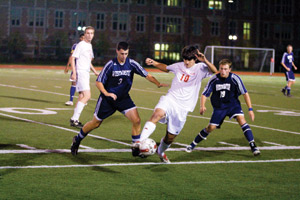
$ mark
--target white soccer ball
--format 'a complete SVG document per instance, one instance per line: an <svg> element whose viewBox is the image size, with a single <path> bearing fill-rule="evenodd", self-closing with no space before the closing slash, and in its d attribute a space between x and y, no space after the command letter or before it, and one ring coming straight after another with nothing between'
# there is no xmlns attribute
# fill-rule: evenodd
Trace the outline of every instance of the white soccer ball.
<svg viewBox="0 0 300 200"><path fill-rule="evenodd" d="M141 154L145 156L149 156L152 155L156 153L157 146L156 142L152 139L150 138L148 138L142 141L141 142L139 147L140 151L140 155Z"/></svg>

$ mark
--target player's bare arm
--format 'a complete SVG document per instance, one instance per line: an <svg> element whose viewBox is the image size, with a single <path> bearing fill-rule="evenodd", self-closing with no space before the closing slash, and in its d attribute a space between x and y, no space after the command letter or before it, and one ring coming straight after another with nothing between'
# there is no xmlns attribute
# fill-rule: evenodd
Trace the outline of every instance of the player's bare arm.
<svg viewBox="0 0 300 200"><path fill-rule="evenodd" d="M214 65L206 59L205 55L198 50L197 49L197 54L195 54L196 58L201 62L203 62L208 66L210 71L214 73L217 73L218 70L217 69L215 66L216 65Z"/></svg>
<svg viewBox="0 0 300 200"><path fill-rule="evenodd" d="M167 70L167 65L162 63L160 63L150 58L147 58L146 61L145 61L147 65L152 65L160 70L164 72L169 72L169 70Z"/></svg>
<svg viewBox="0 0 300 200"><path fill-rule="evenodd" d="M64 70L64 73L68 73L69 67L71 64L71 55L68 59L68 62Z"/></svg>
<svg viewBox="0 0 300 200"><path fill-rule="evenodd" d="M90 67L92 71L93 71L96 76L99 76L99 72L96 71L92 63L91 66L92 67Z"/></svg>
<svg viewBox="0 0 300 200"><path fill-rule="evenodd" d="M104 86L102 82L98 82L97 80L96 85L98 89L99 89L101 93L108 97L114 98L112 99L115 100L117 99L117 96L113 93L111 93L107 92L107 91Z"/></svg>
<svg viewBox="0 0 300 200"><path fill-rule="evenodd" d="M297 70L297 68L294 63L293 61L292 64L295 70Z"/></svg>
<svg viewBox="0 0 300 200"><path fill-rule="evenodd" d="M200 114L203 115L205 113L206 109L205 105L207 97L205 95L201 95L200 106Z"/></svg>
<svg viewBox="0 0 300 200"><path fill-rule="evenodd" d="M75 57L71 56L71 63L72 73L73 71L71 78L72 80L76 81L77 73L76 75L75 62Z"/></svg>
<svg viewBox="0 0 300 200"><path fill-rule="evenodd" d="M254 121L255 116L253 110L251 101L249 93L248 92L243 95L246 103L248 107L249 111L249 115L251 120Z"/></svg>
<svg viewBox="0 0 300 200"><path fill-rule="evenodd" d="M280 64L288 71L290 71L290 68L289 68L283 63Z"/></svg>
<svg viewBox="0 0 300 200"><path fill-rule="evenodd" d="M168 85L169 84L160 83L155 77L150 74L149 73L146 77L147 80L155 84L158 88L163 87L167 87Z"/></svg>

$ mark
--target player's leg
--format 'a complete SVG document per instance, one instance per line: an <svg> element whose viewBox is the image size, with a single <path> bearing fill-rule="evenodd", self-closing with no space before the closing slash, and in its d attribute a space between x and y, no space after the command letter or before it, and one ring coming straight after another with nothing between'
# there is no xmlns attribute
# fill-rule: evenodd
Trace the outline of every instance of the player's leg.
<svg viewBox="0 0 300 200"><path fill-rule="evenodd" d="M260 154L260 152L255 143L252 131L250 127L247 123L244 117L244 115L237 115L236 118L238 122L241 127L244 134L247 140L248 141L251 148L251 150L254 156L256 156Z"/></svg>
<svg viewBox="0 0 300 200"><path fill-rule="evenodd" d="M190 153L198 144L199 143L203 140L206 140L207 136L214 130L218 127L217 126L213 124L209 124L206 128L202 129L197 135L193 141L190 145L186 147L186 152Z"/></svg>
<svg viewBox="0 0 300 200"><path fill-rule="evenodd" d="M101 124L102 122L103 121L98 119L94 116L92 120L86 123L81 129L77 136L74 136L73 139L72 143L71 150L72 155L77 155L79 146L81 141L88 135L88 133L96 128L98 128Z"/></svg>
<svg viewBox="0 0 300 200"><path fill-rule="evenodd" d="M145 139L149 138L151 134L155 131L157 122L163 118L164 118L166 114L164 110L160 108L156 108L153 113L149 121L146 122L141 133L141 137L140 140L143 141Z"/></svg>
<svg viewBox="0 0 300 200"><path fill-rule="evenodd" d="M73 116L72 116L70 121L71 125L72 126L80 128L82 128L83 125L82 124L79 120L81 114L84 108L87 104L87 103L91 96L91 94L90 90L85 90L87 91L82 91L79 93L79 97L75 107Z"/></svg>
<svg viewBox="0 0 300 200"><path fill-rule="evenodd" d="M73 100L76 90L76 83L77 82L73 81L72 80L70 90L70 94L69 101L66 102L65 105L70 106L74 105L73 104Z"/></svg>
<svg viewBox="0 0 300 200"><path fill-rule="evenodd" d="M294 71L289 71L288 73L288 77L287 90L286 88L287 93L286 96L291 97L292 97L291 92L291 88L295 81L295 76L293 72Z"/></svg>
<svg viewBox="0 0 300 200"><path fill-rule="evenodd" d="M157 149L157 153L159 156L161 161L165 163L170 163L170 161L164 152L170 147L174 140L177 135L171 134L171 133L167 131L167 132L164 138L161 139L160 144Z"/></svg>
<svg viewBox="0 0 300 200"><path fill-rule="evenodd" d="M133 143L139 141L140 137L141 124L141 120L138 112L136 107L135 107L132 109L128 110L125 114L125 115L132 123L132 141Z"/></svg>
<svg viewBox="0 0 300 200"><path fill-rule="evenodd" d="M284 73L286 78L287 84L286 85L281 91L283 94L284 95L286 96L286 92L288 87L288 80L289 80L288 76L288 72L286 72Z"/></svg>
<svg viewBox="0 0 300 200"><path fill-rule="evenodd" d="M206 140L206 138L211 132L217 128L220 128L227 114L227 110L224 110L214 109L210 122L207 127L203 129L197 134L195 138L186 148L186 152L190 153L196 146L199 143L203 140Z"/></svg>

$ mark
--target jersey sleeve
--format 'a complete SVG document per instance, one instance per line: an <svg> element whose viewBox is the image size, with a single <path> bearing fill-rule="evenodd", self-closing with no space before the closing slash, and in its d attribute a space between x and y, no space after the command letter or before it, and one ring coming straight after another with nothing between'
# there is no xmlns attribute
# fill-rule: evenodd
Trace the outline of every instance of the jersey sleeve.
<svg viewBox="0 0 300 200"><path fill-rule="evenodd" d="M75 48L73 53L72 54L73 57L78 58L79 58L79 57L81 50L81 43L78 43Z"/></svg>
<svg viewBox="0 0 300 200"><path fill-rule="evenodd" d="M281 62L281 63L285 63L285 61L287 53L285 52L282 57Z"/></svg>
<svg viewBox="0 0 300 200"><path fill-rule="evenodd" d="M96 80L97 82L101 82L101 83L105 84L108 78L111 75L112 71L113 62L112 60L108 62L104 67L100 73Z"/></svg>
<svg viewBox="0 0 300 200"><path fill-rule="evenodd" d="M143 77L146 77L148 74L148 72L137 62L131 59L129 61L131 66L134 68L134 72L137 74L138 74Z"/></svg>
<svg viewBox="0 0 300 200"><path fill-rule="evenodd" d="M239 95L243 95L243 94L247 93L247 91L241 79L238 75L232 74L232 79L235 84L236 84L238 92Z"/></svg>
<svg viewBox="0 0 300 200"><path fill-rule="evenodd" d="M206 86L202 94L203 95L207 97L211 96L210 95L213 91L214 86L214 82L215 82L217 78L215 74L213 77L211 77Z"/></svg>
<svg viewBox="0 0 300 200"><path fill-rule="evenodd" d="M200 63L200 69L203 75L203 79L209 77L213 75L213 72L210 70L209 70L208 66L204 63Z"/></svg>
<svg viewBox="0 0 300 200"><path fill-rule="evenodd" d="M178 63L173 63L175 64L168 65L166 69L174 73L175 73L175 72L178 67Z"/></svg>

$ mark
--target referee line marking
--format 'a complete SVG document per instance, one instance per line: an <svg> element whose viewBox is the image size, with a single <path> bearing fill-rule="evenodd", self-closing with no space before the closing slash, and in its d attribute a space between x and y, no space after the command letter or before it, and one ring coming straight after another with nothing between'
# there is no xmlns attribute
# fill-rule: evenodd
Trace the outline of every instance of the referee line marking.
<svg viewBox="0 0 300 200"><path fill-rule="evenodd" d="M269 163L290 162L300 162L299 158L293 159L295 158L291 158L289 159L284 159L264 160L244 160L236 161L238 160L220 161L197 161L179 162L175 162L167 163L169 164L158 162L160 163L154 162L134 163L113 163L99 164L79 165L42 165L22 166L0 166L0 169L32 169L53 168L77 168L82 167L80 168L87 167L108 167L129 166L139 166L160 165L185 165L216 164L236 164L257 163Z"/></svg>

